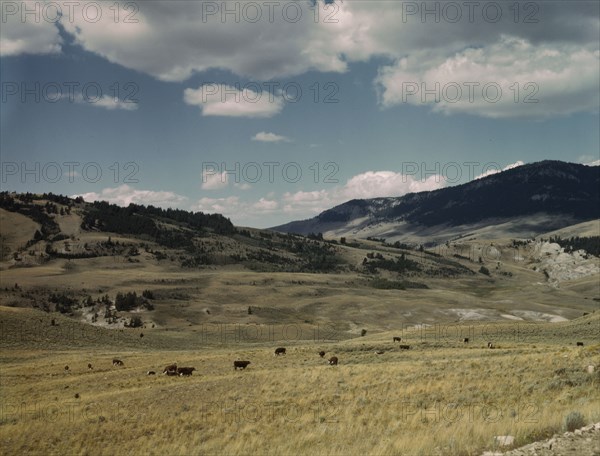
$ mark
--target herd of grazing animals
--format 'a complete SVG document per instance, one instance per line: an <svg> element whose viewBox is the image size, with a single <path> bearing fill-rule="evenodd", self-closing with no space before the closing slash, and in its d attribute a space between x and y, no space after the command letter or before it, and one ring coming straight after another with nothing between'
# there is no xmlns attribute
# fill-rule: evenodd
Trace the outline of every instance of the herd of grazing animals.
<svg viewBox="0 0 600 456"><path fill-rule="evenodd" d="M176 363L172 363L164 368L162 374L169 376L191 376L196 369L195 367L178 367ZM246 368L252 362L248 361L237 360L233 362L234 370L245 370ZM277 347L274 352L275 356L284 355L286 354L286 347ZM339 360L337 356L331 356L327 362L332 366L338 365ZM114 358L112 361L112 365L116 367L119 366L123 367L124 365L122 360ZM410 345L401 344L397 347L402 350L406 350L410 349ZM497 348L492 341L487 343L487 349L492 349ZM326 351L319 351L318 354L321 358L325 358ZM392 340L394 342L401 342L401 337L394 336ZM577 341L575 346L584 347L584 342ZM156 375L156 371L148 371L147 376ZM376 350L375 353L379 355L384 354L384 351L380 350ZM469 342L469 338L463 338L462 341L465 344ZM93 370L92 364L87 363L88 370ZM67 364L64 368L64 372L69 372L69 367Z"/></svg>

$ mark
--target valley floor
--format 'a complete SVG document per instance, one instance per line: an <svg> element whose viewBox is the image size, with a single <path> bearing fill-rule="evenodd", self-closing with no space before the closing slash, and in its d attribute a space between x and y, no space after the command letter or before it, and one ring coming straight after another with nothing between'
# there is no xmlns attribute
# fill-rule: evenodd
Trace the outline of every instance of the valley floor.
<svg viewBox="0 0 600 456"><path fill-rule="evenodd" d="M493 338L495 349L486 348L488 340L479 335L465 343L453 336L415 331L402 333L402 344L411 345L408 351L392 341L393 332L384 332L342 341L287 341L287 355L273 356L282 340L255 343L203 344L191 337L188 349L155 348L152 338L135 348L135 337L114 342L100 338L41 349L31 340L47 336L42 332L25 337L14 333L21 309L3 309L0 365L2 405L0 436L3 454L221 454L474 455L499 449L493 437L507 434L515 437L513 448L559 433L568 414L576 410L587 423L600 421L600 375L599 312L563 323L532 324L515 334L515 323L489 324L487 336ZM197 368L191 377L160 376L164 366L173 363ZM233 360L251 360L247 370L233 370ZM338 356L339 366L328 366L327 358ZM123 360L124 367L112 367L113 357ZM180 334L173 333L174 346L180 346ZM328 352L323 359L318 355L320 350Z"/></svg>

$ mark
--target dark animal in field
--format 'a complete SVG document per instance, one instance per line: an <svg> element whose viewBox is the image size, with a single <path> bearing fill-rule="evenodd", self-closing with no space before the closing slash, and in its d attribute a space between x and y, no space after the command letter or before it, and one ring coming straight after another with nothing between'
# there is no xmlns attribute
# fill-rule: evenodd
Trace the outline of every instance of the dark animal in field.
<svg viewBox="0 0 600 456"><path fill-rule="evenodd" d="M64 369L66 371L70 370L69 369L69 367L67 364Z"/></svg>
<svg viewBox="0 0 600 456"><path fill-rule="evenodd" d="M176 369L179 376L191 376L193 371L196 370L194 367L180 367Z"/></svg>
<svg viewBox="0 0 600 456"><path fill-rule="evenodd" d="M140 333L140 338L143 338L144 336L144 334L142 333Z"/></svg>
<svg viewBox="0 0 600 456"><path fill-rule="evenodd" d="M384 351L375 351L375 354L380 355L384 353Z"/></svg>
<svg viewBox="0 0 600 456"><path fill-rule="evenodd" d="M244 369L252 362L248 361L234 361L234 370L240 369Z"/></svg>
<svg viewBox="0 0 600 456"><path fill-rule="evenodd" d="M163 374L171 375L169 373L171 372L176 374L177 370L177 364L172 364L167 366L166 366L163 371Z"/></svg>
<svg viewBox="0 0 600 456"><path fill-rule="evenodd" d="M395 337L397 336L393 337L393 342L401 342L401 337Z"/></svg>
<svg viewBox="0 0 600 456"><path fill-rule="evenodd" d="M320 351L319 354L322 359L325 355L326 354L325 351Z"/></svg>
<svg viewBox="0 0 600 456"><path fill-rule="evenodd" d="M576 345L579 346L584 346L584 343L582 342L577 342Z"/></svg>
<svg viewBox="0 0 600 456"><path fill-rule="evenodd" d="M410 349L410 345L399 345L399 348L405 350L406 350Z"/></svg>
<svg viewBox="0 0 600 456"><path fill-rule="evenodd" d="M329 365L337 365L338 363L338 358L334 356L329 359Z"/></svg>
<svg viewBox="0 0 600 456"><path fill-rule="evenodd" d="M285 355L286 353L286 348L282 347L278 347L280 348L275 349L275 355L277 355L277 356L282 354Z"/></svg>
<svg viewBox="0 0 600 456"><path fill-rule="evenodd" d="M493 343L492 342L488 342L487 347L490 349L494 349L495 347Z"/></svg>
<svg viewBox="0 0 600 456"><path fill-rule="evenodd" d="M468 343L469 342L469 338L464 338L463 341L463 343Z"/></svg>
<svg viewBox="0 0 600 456"><path fill-rule="evenodd" d="M93 367L91 363L88 363L88 369L91 370L93 369Z"/></svg>
<svg viewBox="0 0 600 456"><path fill-rule="evenodd" d="M114 367L115 366L124 366L124 365L123 361L122 361L118 359L113 359L112 363Z"/></svg>
<svg viewBox="0 0 600 456"><path fill-rule="evenodd" d="M149 371L148 370L147 375L154 375L156 374L155 371Z"/></svg>

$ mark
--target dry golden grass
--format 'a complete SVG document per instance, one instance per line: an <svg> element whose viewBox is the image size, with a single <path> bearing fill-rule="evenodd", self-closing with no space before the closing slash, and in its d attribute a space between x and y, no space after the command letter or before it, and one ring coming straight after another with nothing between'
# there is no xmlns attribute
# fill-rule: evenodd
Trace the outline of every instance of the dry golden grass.
<svg viewBox="0 0 600 456"><path fill-rule="evenodd" d="M275 357L273 351L281 342L202 347L192 343L188 350L105 348L38 350L17 347L2 351L1 364L3 404L0 431L3 454L66 454L341 454L472 455L493 447L494 435L514 435L518 446L560 430L565 416L574 409L584 414L588 422L599 421L600 375L586 372L587 365L600 366L600 345L573 346L588 321L598 330L599 316L591 315L578 322L536 325L525 338L512 337L507 325L495 329L497 349L485 349L485 339L478 337L468 345L453 338L429 339L416 332L403 332L403 340L411 345L411 350L400 350L391 342L391 332L332 343L302 342L289 346L287 355ZM173 362L198 369L192 377L169 377L160 375L164 366ZM340 365L332 368L316 353L322 349L340 358ZM245 358L253 363L244 371L234 371L232 360ZM113 356L123 360L125 367L111 366ZM158 372L156 376L146 376L148 369ZM527 337L543 341L532 344ZM376 348L385 352L376 356ZM95 369L87 370L88 361Z"/></svg>

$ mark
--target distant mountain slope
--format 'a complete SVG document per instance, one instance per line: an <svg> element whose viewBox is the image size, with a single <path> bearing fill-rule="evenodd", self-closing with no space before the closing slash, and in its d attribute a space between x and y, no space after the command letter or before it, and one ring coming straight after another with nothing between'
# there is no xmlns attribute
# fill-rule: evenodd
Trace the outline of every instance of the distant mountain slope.
<svg viewBox="0 0 600 456"><path fill-rule="evenodd" d="M544 238L548 238L556 236L559 236L563 238L567 238L579 236L580 237L585 237L600 236L600 220L591 220L593 221L584 222L574 225L570 226L546 233L542 235Z"/></svg>
<svg viewBox="0 0 600 456"><path fill-rule="evenodd" d="M418 241L424 239L440 241L474 232L484 235L506 234L531 236L573 224L600 218L600 168L557 161L544 161L518 167L457 186L426 192L408 194L403 196L350 201L323 212L314 218L302 221L296 221L272 228L277 231L303 234L321 232L327 235L347 235L356 237L381 236L394 240ZM490 231L490 227L500 227L496 230Z"/></svg>

